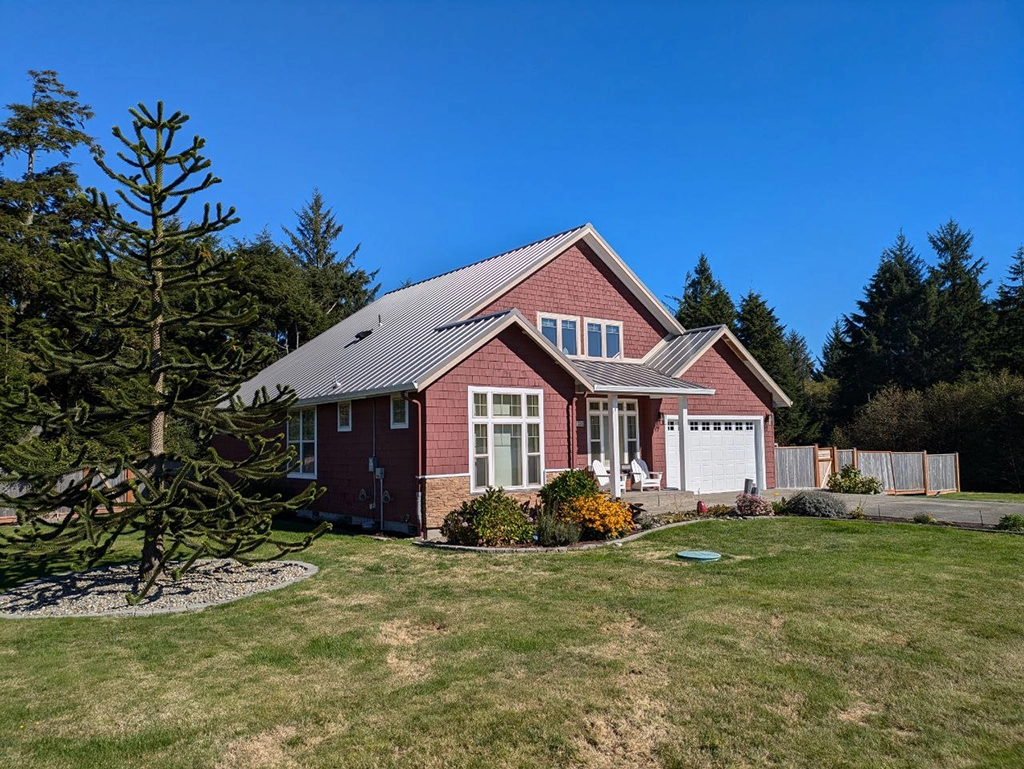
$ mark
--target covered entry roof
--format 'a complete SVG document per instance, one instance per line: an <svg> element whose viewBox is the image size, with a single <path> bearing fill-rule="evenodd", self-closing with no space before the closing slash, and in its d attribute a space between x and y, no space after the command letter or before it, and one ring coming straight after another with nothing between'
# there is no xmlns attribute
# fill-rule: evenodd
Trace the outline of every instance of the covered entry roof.
<svg viewBox="0 0 1024 769"><path fill-rule="evenodd" d="M591 382L595 393L665 396L714 395L715 391L701 385L668 376L644 364L611 360L595 359L572 359L572 365L583 374L585 378Z"/></svg>

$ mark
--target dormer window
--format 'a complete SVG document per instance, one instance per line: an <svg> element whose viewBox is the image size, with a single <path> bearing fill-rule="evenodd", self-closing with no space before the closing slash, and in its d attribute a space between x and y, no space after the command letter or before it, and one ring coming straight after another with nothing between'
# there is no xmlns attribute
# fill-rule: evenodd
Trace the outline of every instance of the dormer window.
<svg viewBox="0 0 1024 769"><path fill-rule="evenodd" d="M586 353L588 357L603 358L622 358L622 323L618 321L611 321L586 318L585 322L586 326Z"/></svg>
<svg viewBox="0 0 1024 769"><path fill-rule="evenodd" d="M538 314L538 322L541 333L546 338L566 355L575 356L579 351L579 317L550 314Z"/></svg>

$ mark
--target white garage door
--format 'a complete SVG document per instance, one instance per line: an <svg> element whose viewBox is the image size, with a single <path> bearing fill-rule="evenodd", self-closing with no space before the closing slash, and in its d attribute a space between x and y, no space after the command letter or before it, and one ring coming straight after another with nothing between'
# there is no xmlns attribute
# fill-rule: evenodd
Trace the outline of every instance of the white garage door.
<svg viewBox="0 0 1024 769"><path fill-rule="evenodd" d="M705 493L743 490L745 479L758 480L755 433L758 422L702 417L689 419L684 437L688 490Z"/></svg>

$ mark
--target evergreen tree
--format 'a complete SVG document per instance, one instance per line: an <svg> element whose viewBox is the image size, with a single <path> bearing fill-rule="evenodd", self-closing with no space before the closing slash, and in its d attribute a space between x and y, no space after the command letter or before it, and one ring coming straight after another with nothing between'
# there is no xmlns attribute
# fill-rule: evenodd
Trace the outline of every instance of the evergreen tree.
<svg viewBox="0 0 1024 769"><path fill-rule="evenodd" d="M677 303L676 318L686 329L692 329L723 324L734 330L736 319L736 308L733 301L721 283L713 276L710 264L705 254L700 253L694 272L687 272L682 297L671 297Z"/></svg>
<svg viewBox="0 0 1024 769"><path fill-rule="evenodd" d="M33 83L29 104L7 104L8 116L0 125L0 158L5 173L0 173L0 372L0 399L26 386L43 386L47 383L29 375L27 325L46 317L53 323L59 319L62 309L49 293L46 286L59 279L57 250L70 241L84 239L96 223L94 214L83 197L70 156L79 147L94 147L93 141L83 128L92 115L90 108L78 101L78 94L62 85L54 71L28 71ZM0 444L22 438L20 428L10 420L0 418Z"/></svg>
<svg viewBox="0 0 1024 769"><path fill-rule="evenodd" d="M303 270L313 300L320 309L321 316L313 331L315 336L373 301L380 285L371 285L378 271L368 272L355 266L355 258L361 248L359 244L343 259L339 260L334 245L343 230L331 208L327 207L319 190L314 188L311 200L297 213L298 223L295 232L283 227L289 241L286 250Z"/></svg>
<svg viewBox="0 0 1024 769"><path fill-rule="evenodd" d="M837 379L840 375L848 343L839 320L837 318L830 329L824 341L818 367L820 379L828 378Z"/></svg>
<svg viewBox="0 0 1024 769"><path fill-rule="evenodd" d="M973 236L970 230L961 229L955 220L951 220L929 235L929 241L938 258L937 263L930 271L929 282L936 292L935 316L929 341L932 382L955 381L965 375L982 371L987 367L991 347L992 309L984 297L984 290L990 284L982 279L987 265L983 259L974 257L971 251Z"/></svg>
<svg viewBox="0 0 1024 769"><path fill-rule="evenodd" d="M995 369L1008 371L1017 374L1024 373L1024 244L1018 248L1009 268L1007 277L998 287L994 308L996 320L993 341L992 362Z"/></svg>
<svg viewBox="0 0 1024 769"><path fill-rule="evenodd" d="M779 410L776 416L776 440L781 444L802 442L815 437L816 430L807 412L805 385L799 379L791 350L787 344L785 330L775 314L774 309L769 307L759 293L751 291L741 300L737 317L737 337L771 377L793 401L792 407Z"/></svg>
<svg viewBox="0 0 1024 769"><path fill-rule="evenodd" d="M295 399L292 392L259 393L248 406L235 397L239 384L265 360L249 353L237 342L255 318L250 301L230 291L231 261L210 238L235 222L234 211L205 205L201 220L180 225L176 218L191 197L218 183L201 152L205 142L197 136L179 152L171 150L188 117L179 112L166 116L161 102L153 113L141 104L134 110L132 138L114 128L128 171L118 172L96 157L98 164L116 183L120 206L131 211L129 219L94 189L91 201L103 226L92 242L63 254L66 267L76 278L48 287L63 303L75 334L63 328L47 329L36 339L40 364L47 375L85 369L105 384L89 401L66 405L27 391L19 402L4 407L32 431L30 439L0 449L0 464L13 479L29 483L31 492L3 502L18 509L20 527L0 534L0 551L6 561L28 562L75 555L81 568L95 564L122 534L140 532L143 542L136 601L173 562L184 559L186 570L199 556L233 557L245 562L274 549L274 556L305 547L323 528L297 544L272 538L273 516L310 505L318 493L313 484L291 501L259 490L257 483L279 477L289 460L280 436L265 435ZM217 435L245 444L245 458L235 461L222 456L212 442ZM186 326L205 336L202 354L175 342L175 331ZM188 451L175 449L174 427L185 427L196 444ZM139 424L145 429L137 441L119 438L137 435ZM66 484L76 472L81 480Z"/></svg>

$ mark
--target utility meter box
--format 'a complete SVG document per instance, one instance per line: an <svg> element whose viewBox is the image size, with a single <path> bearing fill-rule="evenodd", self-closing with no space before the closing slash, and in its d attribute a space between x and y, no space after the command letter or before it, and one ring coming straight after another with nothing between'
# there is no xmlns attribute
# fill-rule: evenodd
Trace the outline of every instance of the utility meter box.
<svg viewBox="0 0 1024 769"><path fill-rule="evenodd" d="M368 471L372 473L376 471L377 467L377 459L374 455L368 458Z"/></svg>
<svg viewBox="0 0 1024 769"><path fill-rule="evenodd" d="M384 479L384 467L376 467L374 471L375 477L378 479Z"/></svg>

